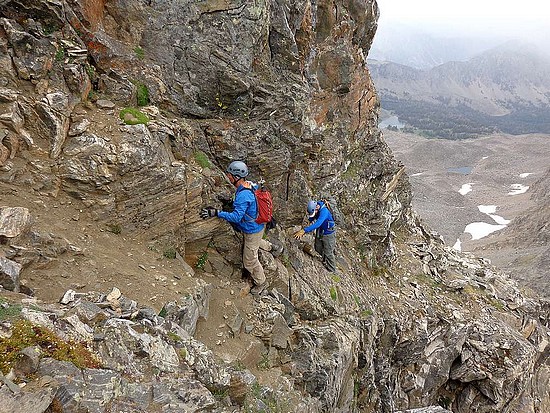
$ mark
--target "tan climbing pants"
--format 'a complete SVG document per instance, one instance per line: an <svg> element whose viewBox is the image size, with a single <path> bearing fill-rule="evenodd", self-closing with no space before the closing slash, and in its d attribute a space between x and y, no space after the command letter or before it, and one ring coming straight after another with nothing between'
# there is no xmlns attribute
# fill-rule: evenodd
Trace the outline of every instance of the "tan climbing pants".
<svg viewBox="0 0 550 413"><path fill-rule="evenodd" d="M243 255L243 267L250 272L250 274L256 285L263 284L266 280L263 267L259 261L258 254L258 249L261 248L269 251L271 248L271 244L267 241L263 239L264 230L262 230L257 233L251 234L243 233L244 240Z"/></svg>

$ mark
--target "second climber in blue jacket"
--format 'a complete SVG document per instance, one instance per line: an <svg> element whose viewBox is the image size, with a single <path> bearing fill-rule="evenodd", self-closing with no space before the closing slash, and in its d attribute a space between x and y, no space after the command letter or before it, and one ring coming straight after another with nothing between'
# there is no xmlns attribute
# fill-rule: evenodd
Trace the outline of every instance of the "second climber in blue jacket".
<svg viewBox="0 0 550 413"><path fill-rule="evenodd" d="M322 261L326 269L330 272L336 272L335 248L336 244L336 231L335 222L331 212L327 205L322 201L318 201L310 200L307 206L308 218L310 225L297 231L293 236L297 239L301 238L304 234L315 231L315 241L314 245L315 251L319 253L322 257Z"/></svg>

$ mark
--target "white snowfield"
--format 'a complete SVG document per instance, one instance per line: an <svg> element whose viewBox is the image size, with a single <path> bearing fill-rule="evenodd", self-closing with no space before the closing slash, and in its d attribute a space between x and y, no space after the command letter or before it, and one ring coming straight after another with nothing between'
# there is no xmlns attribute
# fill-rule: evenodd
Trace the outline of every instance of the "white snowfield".
<svg viewBox="0 0 550 413"><path fill-rule="evenodd" d="M467 224L463 232L471 234L472 240L477 240L485 237L494 232L504 229L511 221L495 214L497 210L497 205L478 205L479 211L488 215L496 223L478 222ZM522 184L511 184L511 189L506 195L516 195L526 193L529 187ZM462 196L472 192L473 183L463 184L459 192ZM459 238L453 246L454 250L462 251L462 244ZM523 173L518 176L521 178L526 178L533 173Z"/></svg>
<svg viewBox="0 0 550 413"><path fill-rule="evenodd" d="M509 194L507 195L516 195L524 193L529 189L529 186L527 186L520 184L512 184L511 187L511 191L507 193Z"/></svg>
<svg viewBox="0 0 550 413"><path fill-rule="evenodd" d="M472 191L472 187L473 183L466 183L468 184L463 184L459 192L461 195L465 195L470 192Z"/></svg>

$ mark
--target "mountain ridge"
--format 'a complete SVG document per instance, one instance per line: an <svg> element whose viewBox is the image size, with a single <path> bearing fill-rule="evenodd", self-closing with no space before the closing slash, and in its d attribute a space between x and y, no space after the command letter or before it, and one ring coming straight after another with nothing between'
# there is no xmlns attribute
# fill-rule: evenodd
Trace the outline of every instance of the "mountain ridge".
<svg viewBox="0 0 550 413"><path fill-rule="evenodd" d="M428 69L449 61L463 61L505 42L502 38L496 36L492 37L447 35L432 33L417 27L413 27L400 23L394 22L390 25L379 25L369 56L371 59L395 62L418 69Z"/></svg>
<svg viewBox="0 0 550 413"><path fill-rule="evenodd" d="M399 116L400 120L415 128L426 131L437 136L450 138L471 137L499 131L513 134L536 133L550 133L550 77L545 75L550 72L550 59L532 47L524 47L521 43L512 42L480 54L465 62L448 62L426 70L420 70L391 62L369 61L369 69L381 98L381 106Z"/></svg>

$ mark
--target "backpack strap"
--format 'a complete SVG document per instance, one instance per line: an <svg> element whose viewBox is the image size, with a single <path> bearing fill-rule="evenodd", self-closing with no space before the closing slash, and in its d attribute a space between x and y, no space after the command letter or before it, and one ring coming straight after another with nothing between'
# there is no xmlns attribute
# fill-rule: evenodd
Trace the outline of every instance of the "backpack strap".
<svg viewBox="0 0 550 413"><path fill-rule="evenodd" d="M323 208L327 208L330 214L331 220L327 220L332 223L332 226L330 227L334 228L336 225L336 223L334 219L334 214L331 207L330 208L330 203L327 201L329 200L321 199L321 202L323 202L323 206L322 204L321 209Z"/></svg>
<svg viewBox="0 0 550 413"><path fill-rule="evenodd" d="M245 186L243 184L243 189L246 190L251 191L254 197L255 203L256 203L257 215L259 215L259 209L258 202L256 197L255 192L256 191L252 185L251 187ZM245 217L251 218L245 222L252 222L256 220L257 218L258 217L253 217L245 212Z"/></svg>

